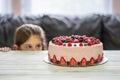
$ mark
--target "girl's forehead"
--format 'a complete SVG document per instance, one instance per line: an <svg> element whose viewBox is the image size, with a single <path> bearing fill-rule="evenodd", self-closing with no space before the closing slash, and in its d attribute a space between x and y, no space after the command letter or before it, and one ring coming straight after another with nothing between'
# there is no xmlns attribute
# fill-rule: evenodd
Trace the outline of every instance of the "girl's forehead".
<svg viewBox="0 0 120 80"><path fill-rule="evenodd" d="M41 43L41 40L40 36L36 35L31 35L27 41L24 43Z"/></svg>

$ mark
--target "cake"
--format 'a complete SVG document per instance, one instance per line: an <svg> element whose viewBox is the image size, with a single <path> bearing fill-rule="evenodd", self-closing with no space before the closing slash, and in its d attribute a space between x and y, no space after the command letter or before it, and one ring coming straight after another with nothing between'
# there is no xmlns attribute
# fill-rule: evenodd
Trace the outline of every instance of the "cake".
<svg viewBox="0 0 120 80"><path fill-rule="evenodd" d="M84 35L83 36L77 35L73 35L69 36L61 36L55 37L49 42L48 53L48 58L51 63L58 65L65 66L69 66L73 67L78 66L90 66L98 64L102 61L103 57L103 46L102 42L98 39L94 37L88 37Z"/></svg>

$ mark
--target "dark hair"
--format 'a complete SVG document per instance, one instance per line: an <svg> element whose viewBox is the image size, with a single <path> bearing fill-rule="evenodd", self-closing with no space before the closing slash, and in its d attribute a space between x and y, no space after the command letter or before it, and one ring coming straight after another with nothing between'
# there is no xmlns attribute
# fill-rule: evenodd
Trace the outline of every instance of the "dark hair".
<svg viewBox="0 0 120 80"><path fill-rule="evenodd" d="M25 42L28 40L31 35L36 35L40 36L40 38L42 42L42 50L45 50L47 48L46 44L46 40L44 31L43 30L40 26L31 24L25 24L21 26L16 29L14 40L14 44L15 44L19 47Z"/></svg>

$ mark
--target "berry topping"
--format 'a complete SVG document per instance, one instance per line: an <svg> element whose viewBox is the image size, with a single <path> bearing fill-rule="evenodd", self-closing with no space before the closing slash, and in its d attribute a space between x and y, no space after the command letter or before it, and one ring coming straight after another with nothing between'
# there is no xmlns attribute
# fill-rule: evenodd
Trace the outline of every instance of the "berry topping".
<svg viewBox="0 0 120 80"><path fill-rule="evenodd" d="M68 44L69 47L73 45L72 44L70 41Z"/></svg>
<svg viewBox="0 0 120 80"><path fill-rule="evenodd" d="M66 44L63 44L63 46L66 46Z"/></svg>
<svg viewBox="0 0 120 80"><path fill-rule="evenodd" d="M66 37L66 40L67 42L71 42L72 41L70 37Z"/></svg>
<svg viewBox="0 0 120 80"><path fill-rule="evenodd" d="M65 46L72 46L72 45L77 47L80 46L90 46L98 44L100 44L100 40L95 38L96 37L86 37L84 34L83 36L77 35L73 35L69 36L62 36L56 37L52 39L52 43L56 44L54 45ZM77 44L78 44L78 45L77 46Z"/></svg>
<svg viewBox="0 0 120 80"><path fill-rule="evenodd" d="M88 42L88 46L91 46L92 44L92 42Z"/></svg>
<svg viewBox="0 0 120 80"><path fill-rule="evenodd" d="M63 44L62 41L58 41L58 45L62 45Z"/></svg>
<svg viewBox="0 0 120 80"><path fill-rule="evenodd" d="M83 40L83 37L80 37L80 42L84 41Z"/></svg>
<svg viewBox="0 0 120 80"><path fill-rule="evenodd" d="M71 38L73 40L76 38L72 35Z"/></svg>
<svg viewBox="0 0 120 80"><path fill-rule="evenodd" d="M80 40L76 39L72 42L74 43L78 43L79 41Z"/></svg>
<svg viewBox="0 0 120 80"><path fill-rule="evenodd" d="M88 40L88 37L83 37L83 39L84 41Z"/></svg>
<svg viewBox="0 0 120 80"><path fill-rule="evenodd" d="M74 46L77 46L75 43Z"/></svg>
<svg viewBox="0 0 120 80"><path fill-rule="evenodd" d="M79 46L83 46L82 41L79 45Z"/></svg>
<svg viewBox="0 0 120 80"><path fill-rule="evenodd" d="M98 40L97 38L96 40L99 45L100 41L99 38Z"/></svg>

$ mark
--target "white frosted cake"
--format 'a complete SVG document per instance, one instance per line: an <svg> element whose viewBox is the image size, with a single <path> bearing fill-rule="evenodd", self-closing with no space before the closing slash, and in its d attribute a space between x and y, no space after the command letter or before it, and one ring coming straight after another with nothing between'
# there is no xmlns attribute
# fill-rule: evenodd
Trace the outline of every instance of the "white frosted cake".
<svg viewBox="0 0 120 80"><path fill-rule="evenodd" d="M83 66L94 65L100 63L103 58L103 45L101 41L100 40L93 37L86 37L85 35L83 36L76 35L73 35L69 36L63 36L55 37L49 42L48 53L48 58L50 62L57 65L66 66L73 66L71 67L78 66Z"/></svg>

